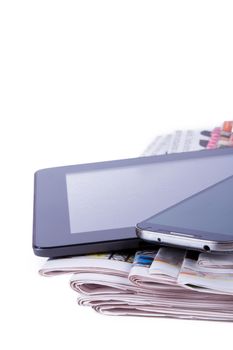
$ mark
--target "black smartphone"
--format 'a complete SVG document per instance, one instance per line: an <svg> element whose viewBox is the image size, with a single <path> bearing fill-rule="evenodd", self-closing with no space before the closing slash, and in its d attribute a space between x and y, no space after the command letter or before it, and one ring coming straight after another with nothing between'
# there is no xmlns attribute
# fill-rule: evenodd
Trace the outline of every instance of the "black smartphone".
<svg viewBox="0 0 233 350"><path fill-rule="evenodd" d="M178 203L137 224L136 230L139 237L149 242L156 242L161 244L170 245L192 249L215 252L233 252L233 176L230 176Z"/></svg>

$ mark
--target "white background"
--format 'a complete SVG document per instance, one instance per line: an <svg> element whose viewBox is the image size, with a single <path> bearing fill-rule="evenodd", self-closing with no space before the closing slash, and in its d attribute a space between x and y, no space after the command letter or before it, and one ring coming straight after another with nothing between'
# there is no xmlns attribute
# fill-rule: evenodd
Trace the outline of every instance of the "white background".
<svg viewBox="0 0 233 350"><path fill-rule="evenodd" d="M39 168L137 156L157 134L164 133L178 128L218 126L225 119L233 119L233 53L232 49L233 13L232 1L188 1L87 0L63 1L56 0L22 1L1 0L0 5L0 119L1 180L0 184L1 226L1 300L0 317L2 321L0 343L2 349L24 348L43 349L64 349L85 347L106 349L131 348L195 349L199 348L218 349L232 344L232 324L228 323L139 318L104 317L87 308L77 307L75 293L69 288L68 277L52 278L41 278L36 272L44 261L33 255L31 247L33 191L33 172Z"/></svg>

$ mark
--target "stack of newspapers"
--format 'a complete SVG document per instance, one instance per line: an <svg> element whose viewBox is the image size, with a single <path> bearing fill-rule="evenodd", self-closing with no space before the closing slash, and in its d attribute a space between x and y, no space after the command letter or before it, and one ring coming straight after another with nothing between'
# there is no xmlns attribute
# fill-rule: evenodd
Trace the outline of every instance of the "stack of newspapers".
<svg viewBox="0 0 233 350"><path fill-rule="evenodd" d="M58 259L49 259L39 271L42 276L53 276L66 273L71 273L70 285L78 294L78 304L91 307L99 313L107 315L123 315L161 317L169 317L187 319L200 319L226 321L233 321L233 254L216 254L195 252L176 248L155 246L153 249L141 251L126 251L80 256ZM233 122L227 121L220 127L210 130L197 130L177 131L172 134L156 137L143 154L145 156L168 153L198 150L209 148L229 147L233 146Z"/></svg>

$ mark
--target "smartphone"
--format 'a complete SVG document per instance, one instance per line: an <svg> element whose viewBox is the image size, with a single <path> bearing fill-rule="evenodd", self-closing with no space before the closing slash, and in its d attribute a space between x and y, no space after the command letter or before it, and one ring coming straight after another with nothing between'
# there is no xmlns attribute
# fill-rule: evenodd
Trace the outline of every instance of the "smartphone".
<svg viewBox="0 0 233 350"><path fill-rule="evenodd" d="M151 242L155 242L166 245L211 252L233 252L233 175L226 178L203 190L181 201L137 224L136 229L137 235L144 240ZM179 184L182 188L182 183Z"/></svg>

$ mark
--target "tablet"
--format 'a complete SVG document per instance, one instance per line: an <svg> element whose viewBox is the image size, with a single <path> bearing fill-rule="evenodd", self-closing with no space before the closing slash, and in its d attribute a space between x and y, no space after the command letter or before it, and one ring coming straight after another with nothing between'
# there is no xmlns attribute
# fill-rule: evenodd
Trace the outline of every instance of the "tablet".
<svg viewBox="0 0 233 350"><path fill-rule="evenodd" d="M233 149L227 149L208 150L166 155L145 157L53 168L40 170L35 173L34 202L33 247L35 254L41 256L56 257L92 253L113 250L142 248L145 243L137 237L135 227L137 223L155 214L233 174Z"/></svg>

